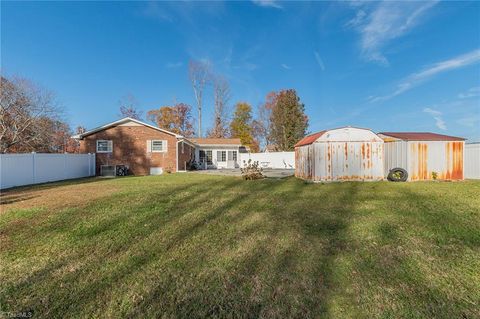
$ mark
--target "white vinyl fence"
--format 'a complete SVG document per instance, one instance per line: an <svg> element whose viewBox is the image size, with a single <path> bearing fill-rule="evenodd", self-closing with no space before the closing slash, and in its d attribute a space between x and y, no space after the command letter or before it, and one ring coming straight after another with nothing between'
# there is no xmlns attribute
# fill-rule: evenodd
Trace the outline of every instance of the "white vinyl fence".
<svg viewBox="0 0 480 319"><path fill-rule="evenodd" d="M295 152L266 152L264 153L240 153L239 162L241 167L245 166L244 165L244 160L246 163L250 159L253 161L258 161L261 167L265 168L284 169L295 169Z"/></svg>
<svg viewBox="0 0 480 319"><path fill-rule="evenodd" d="M464 169L464 177L467 179L480 179L480 143L473 143L469 144L465 144L465 148Z"/></svg>
<svg viewBox="0 0 480 319"><path fill-rule="evenodd" d="M21 154L0 154L0 189L10 188L10 187L33 184L70 179L91 176L95 176L95 154L57 154L35 153L25 153Z"/></svg>

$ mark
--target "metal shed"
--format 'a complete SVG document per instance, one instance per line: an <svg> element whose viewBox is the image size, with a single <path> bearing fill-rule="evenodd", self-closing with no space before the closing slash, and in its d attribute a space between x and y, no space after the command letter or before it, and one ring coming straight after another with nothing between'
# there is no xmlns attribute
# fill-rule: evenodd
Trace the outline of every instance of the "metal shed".
<svg viewBox="0 0 480 319"><path fill-rule="evenodd" d="M386 176L392 168L402 168L406 170L408 174L408 181L428 180L433 179L433 172L437 174L437 179L446 180L464 180L464 174L463 170L464 164L464 139L462 138L426 132L382 132L377 134L384 139L385 159L384 167Z"/></svg>
<svg viewBox="0 0 480 319"><path fill-rule="evenodd" d="M307 136L298 142L295 146L295 176L303 179L315 181L364 181L381 180L384 178L383 159L383 140L373 132L368 129L349 127L344 127L318 132Z"/></svg>

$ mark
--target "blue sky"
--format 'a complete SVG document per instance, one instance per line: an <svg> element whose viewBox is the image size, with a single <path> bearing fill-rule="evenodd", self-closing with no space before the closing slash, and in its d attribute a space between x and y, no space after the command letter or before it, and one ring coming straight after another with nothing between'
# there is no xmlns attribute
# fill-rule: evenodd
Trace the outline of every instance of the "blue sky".
<svg viewBox="0 0 480 319"><path fill-rule="evenodd" d="M59 102L66 108L66 117L72 126L81 125L91 128L118 118L118 103L122 96L133 95L143 111L170 104L175 100L195 105L187 71L188 59L209 60L217 72L226 76L230 83L232 92L231 106L238 101L247 101L255 107L262 103L268 91L295 88L307 108L311 132L347 125L367 127L377 131L431 131L480 140L480 2L278 2L274 1L210 2L1 2L1 69L4 74L26 77L57 93ZM212 97L209 89L206 97L203 127L208 128L212 121Z"/></svg>

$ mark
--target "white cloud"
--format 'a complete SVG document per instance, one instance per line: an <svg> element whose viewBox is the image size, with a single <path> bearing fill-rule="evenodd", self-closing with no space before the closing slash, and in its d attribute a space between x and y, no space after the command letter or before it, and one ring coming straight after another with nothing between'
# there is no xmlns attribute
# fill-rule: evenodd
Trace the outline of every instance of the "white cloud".
<svg viewBox="0 0 480 319"><path fill-rule="evenodd" d="M480 61L480 48L471 52L458 56L454 58L436 63L425 68L421 71L411 74L398 84L396 90L389 95L372 97L368 99L371 102L385 101L401 94L417 86L431 78L441 73L453 70L476 63Z"/></svg>
<svg viewBox="0 0 480 319"><path fill-rule="evenodd" d="M285 64L281 64L281 67L287 70L291 70L291 67Z"/></svg>
<svg viewBox="0 0 480 319"><path fill-rule="evenodd" d="M183 66L183 63L181 62L170 62L165 65L167 69L168 68L178 68Z"/></svg>
<svg viewBox="0 0 480 319"><path fill-rule="evenodd" d="M367 14L363 9L359 9L356 13L356 16L350 20L344 25L347 27L356 27L364 23Z"/></svg>
<svg viewBox="0 0 480 319"><path fill-rule="evenodd" d="M270 7L278 9L283 9L283 7L277 2L279 1L271 0L252 0L252 2L256 5L263 7Z"/></svg>
<svg viewBox="0 0 480 319"><path fill-rule="evenodd" d="M314 51L314 55L316 60L318 64L322 70L322 71L325 70L325 66L323 61L320 55L317 51Z"/></svg>
<svg viewBox="0 0 480 319"><path fill-rule="evenodd" d="M436 127L442 130L447 130L446 124L442 117L442 112L426 107L428 108L424 108L423 111L424 112L432 116L432 117L435 121L435 125L438 126Z"/></svg>
<svg viewBox="0 0 480 319"><path fill-rule="evenodd" d="M439 0L427 1L429 2L409 1L383 1L377 4L373 5L369 2L354 6L357 7L356 16L347 22L345 26L353 28L360 33L360 46L363 57L369 61L374 61L384 65L388 65L388 59L383 55L382 51L389 42L406 34L421 22L421 18L426 12L437 4Z"/></svg>
<svg viewBox="0 0 480 319"><path fill-rule="evenodd" d="M480 96L480 86L478 87L473 87L468 90L465 92L459 94L458 96L460 99L464 99L469 98L476 97Z"/></svg>

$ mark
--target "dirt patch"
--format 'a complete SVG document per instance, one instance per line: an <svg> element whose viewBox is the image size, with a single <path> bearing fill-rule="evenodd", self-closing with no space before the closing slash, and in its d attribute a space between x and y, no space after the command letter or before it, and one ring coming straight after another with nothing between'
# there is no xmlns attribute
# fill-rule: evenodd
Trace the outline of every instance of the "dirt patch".
<svg viewBox="0 0 480 319"><path fill-rule="evenodd" d="M93 200L104 197L121 190L121 186L108 180L95 178L95 179L82 180L80 181L38 185L31 187L25 187L9 190L0 194L0 212L5 213L12 209L25 208L53 208L58 209L75 206L76 207L85 205Z"/></svg>

